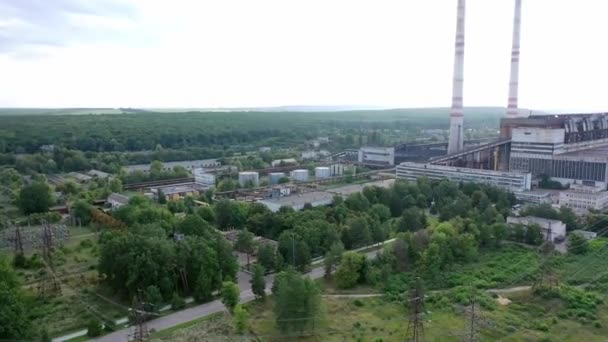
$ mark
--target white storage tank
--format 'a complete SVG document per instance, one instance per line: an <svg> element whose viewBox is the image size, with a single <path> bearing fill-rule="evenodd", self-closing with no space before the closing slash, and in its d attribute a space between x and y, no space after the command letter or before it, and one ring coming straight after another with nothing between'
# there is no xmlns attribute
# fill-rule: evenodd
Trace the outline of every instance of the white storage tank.
<svg viewBox="0 0 608 342"><path fill-rule="evenodd" d="M269 173L268 176L269 182L271 185L278 184L280 179L284 177L285 177L285 173L281 172L271 172L273 173Z"/></svg>
<svg viewBox="0 0 608 342"><path fill-rule="evenodd" d="M330 169L329 167L315 167L315 177L318 178L328 178L331 176Z"/></svg>
<svg viewBox="0 0 608 342"><path fill-rule="evenodd" d="M308 170L304 169L296 169L298 170L293 170L291 173L291 178L295 181L307 181L308 179Z"/></svg>
<svg viewBox="0 0 608 342"><path fill-rule="evenodd" d="M238 177L240 186L244 187L251 184L256 187L259 186L259 173L250 171L248 172L239 172Z"/></svg>

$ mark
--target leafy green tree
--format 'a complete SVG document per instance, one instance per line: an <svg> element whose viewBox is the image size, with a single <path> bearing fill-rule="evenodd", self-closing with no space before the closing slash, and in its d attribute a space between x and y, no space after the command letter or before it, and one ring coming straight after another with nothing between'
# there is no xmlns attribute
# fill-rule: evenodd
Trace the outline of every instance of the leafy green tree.
<svg viewBox="0 0 608 342"><path fill-rule="evenodd" d="M159 310L163 300L163 298L159 289L156 285L150 285L145 289L144 294L144 299L150 308L147 308L148 310L153 311L157 311Z"/></svg>
<svg viewBox="0 0 608 342"><path fill-rule="evenodd" d="M54 204L54 201L49 187L46 183L36 182L22 188L17 199L17 205L24 214L40 213L47 212L50 206Z"/></svg>
<svg viewBox="0 0 608 342"><path fill-rule="evenodd" d="M540 226L536 224L532 224L527 226L525 234L525 242L528 244L535 245L539 245L542 243L543 239L542 231Z"/></svg>
<svg viewBox="0 0 608 342"><path fill-rule="evenodd" d="M358 217L352 219L348 221L349 236L351 244L350 248L354 248L366 246L370 244L372 240L371 237L371 233L367 222L363 217Z"/></svg>
<svg viewBox="0 0 608 342"><path fill-rule="evenodd" d="M344 289L351 288L364 278L364 273L366 261L365 255L354 252L345 252L342 257L340 264L336 272L335 277L337 286Z"/></svg>
<svg viewBox="0 0 608 342"><path fill-rule="evenodd" d="M47 327L45 326L41 329L40 334L39 342L52 342L52 338L51 338Z"/></svg>
<svg viewBox="0 0 608 342"><path fill-rule="evenodd" d="M216 222L219 228L224 230L229 228L240 229L243 227L246 221L246 208L244 205L234 201L226 200L221 200L214 204Z"/></svg>
<svg viewBox="0 0 608 342"><path fill-rule="evenodd" d="M324 263L325 277L328 278L335 269L340 262L342 258L344 251L344 245L340 242L335 242L326 254L324 259Z"/></svg>
<svg viewBox="0 0 608 342"><path fill-rule="evenodd" d="M122 181L118 178L114 177L109 180L108 185L109 188L112 192L119 193L123 191L123 186Z"/></svg>
<svg viewBox="0 0 608 342"><path fill-rule="evenodd" d="M243 308L241 304L237 304L234 309L234 314L233 316L235 332L238 334L242 334L247 330L248 326L248 318L249 316L247 310Z"/></svg>
<svg viewBox="0 0 608 342"><path fill-rule="evenodd" d="M377 204L372 205L371 209L370 207L370 212L372 216L376 217L379 221L381 223L383 223L390 219L391 215L390 208L385 205L377 203Z"/></svg>
<svg viewBox="0 0 608 342"><path fill-rule="evenodd" d="M211 238L213 233L213 229L210 224L201 218L197 215L187 215L177 226L177 231L178 231L186 235L191 235L204 237Z"/></svg>
<svg viewBox="0 0 608 342"><path fill-rule="evenodd" d="M265 274L264 268L260 265L256 264L253 269L253 273L252 277L250 281L252 291L256 299L264 299L266 294L265 292L266 282L264 276L264 272Z"/></svg>
<svg viewBox="0 0 608 342"><path fill-rule="evenodd" d="M158 189L157 199L159 204L165 204L167 203L167 199L166 196L162 190L163 189Z"/></svg>
<svg viewBox="0 0 608 342"><path fill-rule="evenodd" d="M238 233L236 243L235 241L234 247L238 252L246 253L247 257L247 266L250 262L250 256L253 252L255 247L254 244L254 234L244 229Z"/></svg>
<svg viewBox="0 0 608 342"><path fill-rule="evenodd" d="M102 323L98 321L100 320L94 319L90 319L87 325L87 336L92 337L96 337L101 335L103 331Z"/></svg>
<svg viewBox="0 0 608 342"><path fill-rule="evenodd" d="M215 214L211 206L200 206L196 212L197 215L207 222L215 222Z"/></svg>
<svg viewBox="0 0 608 342"><path fill-rule="evenodd" d="M171 309L175 311L181 310L181 309L185 308L186 304L185 300L176 292L174 292L171 301Z"/></svg>
<svg viewBox="0 0 608 342"><path fill-rule="evenodd" d="M87 225L90 223L91 219L91 214L92 206L88 203L82 200L77 200L72 207L72 211L74 215L74 217L78 219L82 225Z"/></svg>
<svg viewBox="0 0 608 342"><path fill-rule="evenodd" d="M310 278L301 276L290 268L287 272L282 272L275 278L274 305L274 311L277 326L282 333L287 333L300 332L318 325L320 313L320 292L317 283Z"/></svg>
<svg viewBox="0 0 608 342"><path fill-rule="evenodd" d="M223 281L220 293L222 302L231 313L234 309L239 302L240 291L238 285L233 282L229 281Z"/></svg>
<svg viewBox="0 0 608 342"><path fill-rule="evenodd" d="M411 207L404 210L399 220L398 228L400 232L405 232L409 231L414 232L421 229L425 228L426 223L426 219L423 211L415 207Z"/></svg>
<svg viewBox="0 0 608 342"><path fill-rule="evenodd" d="M275 249L272 245L268 244L261 244L258 246L257 257L257 262L266 270L270 271L276 269L276 258Z"/></svg>
<svg viewBox="0 0 608 342"><path fill-rule="evenodd" d="M17 280L17 276L6 260L0 257L0 339L13 340L17 340L28 339L31 335L31 317L29 312L30 308Z"/></svg>
<svg viewBox="0 0 608 342"><path fill-rule="evenodd" d="M220 192L231 191L236 189L237 187L237 185L233 180L229 179L224 179L220 181L217 186L217 191Z"/></svg>
<svg viewBox="0 0 608 342"><path fill-rule="evenodd" d="M590 247L588 242L584 237L579 234L575 233L571 233L568 237L568 250L570 253L577 254L585 254L589 251Z"/></svg>

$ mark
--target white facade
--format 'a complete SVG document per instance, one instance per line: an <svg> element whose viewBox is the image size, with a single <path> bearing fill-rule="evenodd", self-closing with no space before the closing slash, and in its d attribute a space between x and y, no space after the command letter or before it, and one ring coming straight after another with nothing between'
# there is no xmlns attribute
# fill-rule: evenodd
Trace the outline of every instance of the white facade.
<svg viewBox="0 0 608 342"><path fill-rule="evenodd" d="M282 159L274 160L271 162L271 166L274 167L280 166L283 165L288 165L297 164L297 160L293 158L290 158L286 159Z"/></svg>
<svg viewBox="0 0 608 342"><path fill-rule="evenodd" d="M519 200L523 202L539 204L545 203L548 204L552 204L552 197L551 193L547 192L537 191L525 191L521 192L517 191L519 192L514 192L515 197Z"/></svg>
<svg viewBox="0 0 608 342"><path fill-rule="evenodd" d="M294 170L291 172L291 176L292 180L297 181L307 181L308 179L308 174L309 174L308 170L304 169L297 169L299 170Z"/></svg>
<svg viewBox="0 0 608 342"><path fill-rule="evenodd" d="M315 177L318 178L327 178L331 177L330 167L315 167Z"/></svg>
<svg viewBox="0 0 608 342"><path fill-rule="evenodd" d="M531 173L511 172L464 168L437 165L405 162L397 166L396 171L396 177L399 179L405 179L410 181L414 181L421 177L426 177L432 180L438 180L447 179L454 182L464 182L483 183L492 185L513 191L527 191L531 189Z"/></svg>
<svg viewBox="0 0 608 342"><path fill-rule="evenodd" d="M358 162L363 164L386 165L394 165L395 155L393 146L388 148L382 147L362 147L358 153Z"/></svg>
<svg viewBox="0 0 608 342"><path fill-rule="evenodd" d="M542 229L543 237L547 240L547 234L551 233L549 237L550 241L554 241L555 238L560 237L566 237L566 224L559 220L554 220L537 217L533 216L522 217L518 217L508 216L506 222L508 224L520 224L526 226L530 225L535 224L539 225Z"/></svg>
<svg viewBox="0 0 608 342"><path fill-rule="evenodd" d="M117 209L129 203L129 198L128 196L116 193L112 193L107 199L107 203L109 204L112 209Z"/></svg>
<svg viewBox="0 0 608 342"><path fill-rule="evenodd" d="M206 173L204 169L200 168L195 168L193 171L195 182L196 183L210 188L214 188L216 183L216 179L215 175L208 173Z"/></svg>
<svg viewBox="0 0 608 342"><path fill-rule="evenodd" d="M608 207L608 193L603 186L587 186L579 184L572 184L569 190L567 190L560 192L559 200L559 204L572 209L578 212L585 212L591 209L601 210Z"/></svg>
<svg viewBox="0 0 608 342"><path fill-rule="evenodd" d="M273 172L268 174L269 184L278 184L280 179L284 177L285 177L285 173L281 172Z"/></svg>
<svg viewBox="0 0 608 342"><path fill-rule="evenodd" d="M255 187L259 186L259 173L257 172L247 171L245 172L239 172L238 177L240 186L244 187L252 183Z"/></svg>

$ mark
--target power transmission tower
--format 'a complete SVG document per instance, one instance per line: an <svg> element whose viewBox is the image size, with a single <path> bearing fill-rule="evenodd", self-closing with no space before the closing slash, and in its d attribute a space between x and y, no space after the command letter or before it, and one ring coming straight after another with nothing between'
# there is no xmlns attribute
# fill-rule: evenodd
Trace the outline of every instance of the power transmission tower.
<svg viewBox="0 0 608 342"><path fill-rule="evenodd" d="M422 315L424 315L424 292L420 278L417 278L413 286L410 290L410 296L408 300L410 308L410 314L406 336L406 340L416 342L422 341L424 330Z"/></svg>
<svg viewBox="0 0 608 342"><path fill-rule="evenodd" d="M15 227L14 247L15 255L19 255L23 256L24 254L23 242L22 239L21 230L19 226Z"/></svg>
<svg viewBox="0 0 608 342"><path fill-rule="evenodd" d="M463 336L463 341L473 342L480 341L479 326L480 312L477 311L475 296L473 295L470 300L470 308L466 312L468 317L467 322Z"/></svg>
<svg viewBox="0 0 608 342"><path fill-rule="evenodd" d="M533 286L535 288L542 287L546 285L552 286L553 285L557 285L557 282L552 273L551 266L552 257L553 253L555 247L552 240L552 231L551 222L549 222L549 227L548 227L544 242L540 245L540 251L542 259L540 269L540 273Z"/></svg>
<svg viewBox="0 0 608 342"><path fill-rule="evenodd" d="M133 308L134 318L134 330L130 337L130 341L140 342L147 341L149 337L149 332L146 321L147 321L146 313L145 308L145 303L141 299L139 295Z"/></svg>
<svg viewBox="0 0 608 342"><path fill-rule="evenodd" d="M53 237L50 226L46 221L43 223L42 246L43 250L42 252L44 261L47 266L46 276L39 282L38 291L39 295L44 296L48 294L61 294L61 286L55 274L55 270L52 255L54 250L53 241Z"/></svg>

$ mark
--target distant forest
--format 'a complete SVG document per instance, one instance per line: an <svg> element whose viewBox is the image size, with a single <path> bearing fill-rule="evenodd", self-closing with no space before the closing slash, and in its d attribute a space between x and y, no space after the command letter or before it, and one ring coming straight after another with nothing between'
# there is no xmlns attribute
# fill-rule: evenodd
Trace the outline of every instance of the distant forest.
<svg viewBox="0 0 608 342"><path fill-rule="evenodd" d="M404 133L417 131L423 128L448 128L448 108L427 108L422 109L369 110L334 112L175 112L169 113L136 111L130 110L128 114L102 114L104 109L69 109L63 111L59 109L0 109L1 120L0 133L0 153L10 154L19 153L38 153L42 145L51 144L68 149L89 152L147 151L160 147L168 149L182 149L194 147L224 149L237 145L260 146L264 145L277 146L293 145L318 136L331 136L338 146L347 145L355 140L355 136L363 131L378 130L398 130ZM505 109L492 107L484 108L465 108L465 125L469 128L496 128Z"/></svg>

